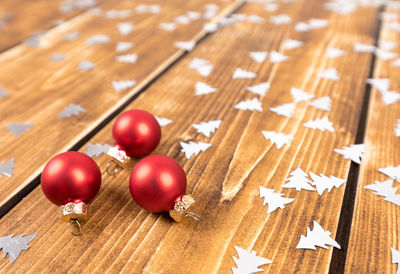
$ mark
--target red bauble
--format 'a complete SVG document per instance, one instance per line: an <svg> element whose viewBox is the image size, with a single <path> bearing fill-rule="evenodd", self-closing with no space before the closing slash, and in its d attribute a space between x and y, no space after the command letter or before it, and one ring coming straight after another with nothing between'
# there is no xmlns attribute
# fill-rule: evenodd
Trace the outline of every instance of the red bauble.
<svg viewBox="0 0 400 274"><path fill-rule="evenodd" d="M130 191L133 198L142 208L152 212L161 212L173 210L175 203L180 201L185 193L187 184L186 175L182 167L173 159L167 156L161 155L151 155L138 162L132 171L130 179Z"/></svg>
<svg viewBox="0 0 400 274"><path fill-rule="evenodd" d="M156 148L160 141L161 137L161 128L154 116L148 112L136 109L122 113L117 119L114 124L112 133L116 146L121 150L125 151L126 155L132 157L142 157L148 155Z"/></svg>
<svg viewBox="0 0 400 274"><path fill-rule="evenodd" d="M57 205L65 205L68 203L72 203L77 204L82 202L86 204L92 200L99 191L101 183L101 173L95 161L83 153L75 152L66 152L58 155L51 159L46 165L41 176L41 183L42 189L46 197L52 202Z"/></svg>

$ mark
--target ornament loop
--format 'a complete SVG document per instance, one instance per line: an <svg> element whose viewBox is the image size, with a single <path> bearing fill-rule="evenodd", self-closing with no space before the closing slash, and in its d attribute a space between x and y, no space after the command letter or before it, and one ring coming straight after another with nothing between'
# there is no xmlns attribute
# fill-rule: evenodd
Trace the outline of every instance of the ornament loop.
<svg viewBox="0 0 400 274"><path fill-rule="evenodd" d="M79 219L73 218L71 218L68 223L68 225L70 232L73 236L80 236L82 231L81 226L78 220ZM79 232L78 233L74 232L73 231L71 227L71 223L76 224L79 230Z"/></svg>
<svg viewBox="0 0 400 274"><path fill-rule="evenodd" d="M193 212L189 211L187 213L186 211L185 217L190 217L198 222L202 221L203 219L202 217Z"/></svg>
<svg viewBox="0 0 400 274"><path fill-rule="evenodd" d="M116 174L119 171L120 167L112 160L111 160L107 163L106 170L107 174L112 176Z"/></svg>

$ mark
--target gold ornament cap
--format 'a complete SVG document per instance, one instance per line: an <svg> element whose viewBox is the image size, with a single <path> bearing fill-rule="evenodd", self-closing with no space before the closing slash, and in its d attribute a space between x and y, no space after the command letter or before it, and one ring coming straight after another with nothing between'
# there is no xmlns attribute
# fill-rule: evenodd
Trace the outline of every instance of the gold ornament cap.
<svg viewBox="0 0 400 274"><path fill-rule="evenodd" d="M189 195L184 195L180 201L176 202L173 209L169 211L169 215L177 222L180 222L184 217L189 216L197 220L201 220L201 217L194 213L189 211L189 209L195 202L195 200Z"/></svg>
<svg viewBox="0 0 400 274"><path fill-rule="evenodd" d="M70 202L60 207L61 211L61 220L65 222L70 222L71 219L80 220L85 219L87 215L87 213L88 207L86 203L82 202L76 203Z"/></svg>
<svg viewBox="0 0 400 274"><path fill-rule="evenodd" d="M116 146L114 146L110 148L106 154L107 158L108 157L121 168L125 168L127 164L130 160L130 158L131 157L127 156L126 152L120 149Z"/></svg>

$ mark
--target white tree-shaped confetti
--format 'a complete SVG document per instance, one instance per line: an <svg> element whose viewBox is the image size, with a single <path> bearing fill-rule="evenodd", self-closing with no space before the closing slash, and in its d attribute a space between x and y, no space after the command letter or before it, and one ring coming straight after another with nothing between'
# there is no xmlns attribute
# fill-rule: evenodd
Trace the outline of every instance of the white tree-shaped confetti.
<svg viewBox="0 0 400 274"><path fill-rule="evenodd" d="M178 24L184 25L188 25L191 21L190 18L185 15L179 15L181 16L177 16L175 19L175 22Z"/></svg>
<svg viewBox="0 0 400 274"><path fill-rule="evenodd" d="M86 40L86 44L89 46L93 46L94 45L108 43L110 41L110 37L106 35L100 34L96 34Z"/></svg>
<svg viewBox="0 0 400 274"><path fill-rule="evenodd" d="M121 22L123 23L119 23L117 26L118 29L122 36L123 35L129 35L134 29L134 25L132 23L126 22Z"/></svg>
<svg viewBox="0 0 400 274"><path fill-rule="evenodd" d="M291 118L295 108L295 104L293 103L287 103L289 104L285 104L278 106L269 108L271 109L269 110L276 113L279 115L284 116L288 118Z"/></svg>
<svg viewBox="0 0 400 274"><path fill-rule="evenodd" d="M325 131L334 132L333 123L329 121L328 117L326 116L322 117L324 118L319 118L315 120L312 120L304 124L302 124L306 127L313 129L317 129L323 131Z"/></svg>
<svg viewBox="0 0 400 274"><path fill-rule="evenodd" d="M396 67L400 67L400 58L396 59L396 60L392 62L392 66Z"/></svg>
<svg viewBox="0 0 400 274"><path fill-rule="evenodd" d="M3 259L8 253L9 257L9 263L11 264L17 259L21 252L25 250L25 251L29 249L29 248L28 244L36 237L37 233L27 236L25 236L25 233L15 237L12 235L5 236L0 238L0 247L3 251Z"/></svg>
<svg viewBox="0 0 400 274"><path fill-rule="evenodd" d="M77 40L80 36L80 32L79 31L75 31L75 32L68 33L63 36L65 40L69 41L73 41Z"/></svg>
<svg viewBox="0 0 400 274"><path fill-rule="evenodd" d="M133 64L136 63L138 57L137 54L133 53L134 54L130 54L118 56L117 55L116 59L118 62L127 63Z"/></svg>
<svg viewBox="0 0 400 274"><path fill-rule="evenodd" d="M13 173L13 169L15 166L14 162L14 158L11 158L11 159L5 162L0 162L0 177L5 176L12 177Z"/></svg>
<svg viewBox="0 0 400 274"><path fill-rule="evenodd" d="M376 47L373 45L360 43L356 43L353 48L353 51L361 53L373 53L375 51Z"/></svg>
<svg viewBox="0 0 400 274"><path fill-rule="evenodd" d="M301 90L296 88L291 88L290 92L292 97L293 98L295 102L305 101L313 98L314 96L314 95Z"/></svg>
<svg viewBox="0 0 400 274"><path fill-rule="evenodd" d="M280 25L289 24L292 22L292 18L285 14L280 14L282 15L271 16L270 18L270 22L276 25Z"/></svg>
<svg viewBox="0 0 400 274"><path fill-rule="evenodd" d="M324 248L327 249L329 248L325 245L330 245L335 247L339 249L341 248L339 244L332 238L330 237L331 233L330 231L325 231L320 224L315 221L313 223L313 231L309 228L307 228L307 236L301 235L300 241L299 242L296 248L299 249L309 249L316 250L316 246Z"/></svg>
<svg viewBox="0 0 400 274"><path fill-rule="evenodd" d="M124 52L130 50L132 47L133 49L133 43L129 42L118 42L117 46L116 47L116 51L119 52Z"/></svg>
<svg viewBox="0 0 400 274"><path fill-rule="evenodd" d="M340 57L344 55L344 51L337 48L331 47L329 47L326 52L326 57L329 58L336 58Z"/></svg>
<svg viewBox="0 0 400 274"><path fill-rule="evenodd" d="M396 180L399 182L400 182L400 164L399 166L393 167L394 166L389 166L385 168L379 168L378 171L390 177L391 179Z"/></svg>
<svg viewBox="0 0 400 274"><path fill-rule="evenodd" d="M288 204L294 201L294 199L288 198L283 198L284 194L274 192L274 189L264 188L266 187L259 186L260 194L260 198L264 198L263 205L264 207L267 203L268 204L268 208L267 213L268 214L274 211L279 208L283 209L285 206L285 204Z"/></svg>
<svg viewBox="0 0 400 274"><path fill-rule="evenodd" d="M220 26L216 23L204 23L203 28L203 30L207 33L213 33L217 31L219 27Z"/></svg>
<svg viewBox="0 0 400 274"><path fill-rule="evenodd" d="M203 82L200 82L200 81L196 83L195 88L195 94L196 96L203 95L207 94L214 93L218 90L217 89Z"/></svg>
<svg viewBox="0 0 400 274"><path fill-rule="evenodd" d="M179 49L189 51L189 52L193 50L196 44L194 41L180 41L175 43L175 47Z"/></svg>
<svg viewBox="0 0 400 274"><path fill-rule="evenodd" d="M366 80L367 84L369 84L375 88L382 92L389 90L391 80L387 78L370 78Z"/></svg>
<svg viewBox="0 0 400 274"><path fill-rule="evenodd" d="M270 62L273 63L283 62L288 60L289 58L289 57L284 55L280 53L275 51L271 51L269 58Z"/></svg>
<svg viewBox="0 0 400 274"><path fill-rule="evenodd" d="M199 58L193 58L189 65L190 68L195 70L201 75L204 77L207 77L211 73L213 69L213 65L207 60Z"/></svg>
<svg viewBox="0 0 400 274"><path fill-rule="evenodd" d="M294 31L299 32L308 32L310 29L310 27L308 23L304 22L298 22L294 27Z"/></svg>
<svg viewBox="0 0 400 274"><path fill-rule="evenodd" d="M73 116L79 115L81 113L86 111L84 108L79 105L75 104L71 104L69 105L63 109L63 111L59 114L58 118L62 119L63 118L67 118Z"/></svg>
<svg viewBox="0 0 400 274"><path fill-rule="evenodd" d="M392 262L392 264L397 264L397 269L396 274L400 274L400 251L397 250L393 248L391 248Z"/></svg>
<svg viewBox="0 0 400 274"><path fill-rule="evenodd" d="M400 137L400 119L398 119L396 124L395 131L395 135L396 137Z"/></svg>
<svg viewBox="0 0 400 274"><path fill-rule="evenodd" d="M283 49L286 50L290 50L303 46L304 43L301 41L296 40L292 39L287 39L283 44Z"/></svg>
<svg viewBox="0 0 400 274"><path fill-rule="evenodd" d="M7 130L11 132L15 137L19 136L20 134L26 131L35 124L17 123L13 123L11 124L7 124L6 126Z"/></svg>
<svg viewBox="0 0 400 274"><path fill-rule="evenodd" d="M89 61L85 60L81 62L77 67L77 71L85 71L90 70L96 67L96 65Z"/></svg>
<svg viewBox="0 0 400 274"><path fill-rule="evenodd" d="M310 29L319 29L324 28L328 26L328 21L324 19L313 18L308 21L308 22Z"/></svg>
<svg viewBox="0 0 400 274"><path fill-rule="evenodd" d="M375 54L378 58L383 60L384 61L391 60L397 57L397 53L392 52L381 49L376 49L375 52Z"/></svg>
<svg viewBox="0 0 400 274"><path fill-rule="evenodd" d="M380 40L379 43L379 48L385 50L389 51L393 49L397 46L398 43L397 42L389 41L384 41Z"/></svg>
<svg viewBox="0 0 400 274"><path fill-rule="evenodd" d="M365 148L364 144L354 144L356 145L351 145L348 147L343 147L340 149L334 149L334 151L344 156L345 159L350 159L354 162L360 165L362 157L365 152Z"/></svg>
<svg viewBox="0 0 400 274"><path fill-rule="evenodd" d="M244 70L240 68L237 68L234 72L232 78L235 79L249 79L254 78L258 75L256 73Z"/></svg>
<svg viewBox="0 0 400 274"><path fill-rule="evenodd" d="M256 52L250 52L249 54L251 58L255 61L259 63L261 63L265 61L268 55L268 53L264 51L258 51Z"/></svg>
<svg viewBox="0 0 400 274"><path fill-rule="evenodd" d="M339 76L337 70L334 68L330 68L324 71L319 74L319 77L328 80L337 81L339 80Z"/></svg>
<svg viewBox="0 0 400 274"><path fill-rule="evenodd" d="M162 127L172 123L173 121L169 119L163 117L159 117L155 116L156 119L160 126Z"/></svg>
<svg viewBox="0 0 400 274"><path fill-rule="evenodd" d="M101 145L103 144L96 143L95 145L89 144L87 146L85 153L86 154L91 157L93 157L93 156L97 157L104 153L107 153L112 146L107 144Z"/></svg>
<svg viewBox="0 0 400 274"><path fill-rule="evenodd" d="M395 103L400 100L400 93L399 93L392 91L383 91L379 92L381 93L382 100L384 104L389 105Z"/></svg>
<svg viewBox="0 0 400 274"><path fill-rule="evenodd" d="M322 195L325 190L328 190L329 193L333 188L334 187L338 188L345 183L345 180L343 179L332 176L328 177L322 174L317 175L311 172L309 172L311 180L312 178L311 184L315 186L317 191L319 195Z"/></svg>
<svg viewBox="0 0 400 274"><path fill-rule="evenodd" d="M290 173L290 177L285 180L289 182L287 183L282 186L284 188L294 188L298 191L302 190L302 189L306 190L315 191L315 189L309 184L310 180L308 179L308 175L299 167L294 170L294 171Z"/></svg>
<svg viewBox="0 0 400 274"><path fill-rule="evenodd" d="M171 32L175 30L176 28L176 23L174 22L163 22L159 24L159 28L160 28L167 31Z"/></svg>
<svg viewBox="0 0 400 274"><path fill-rule="evenodd" d="M365 188L371 190L375 191L374 194L385 197L384 198L384 200L395 204L400 207L400 196L397 192L397 187L393 187L393 180L390 179L383 182L375 181L375 183L370 185L365 186Z"/></svg>
<svg viewBox="0 0 400 274"><path fill-rule="evenodd" d="M65 60L66 58L65 56L59 53L53 53L50 59L50 61L55 62L57 62Z"/></svg>
<svg viewBox="0 0 400 274"><path fill-rule="evenodd" d="M255 273L263 271L263 269L259 268L261 266L266 264L270 264L273 262L269 260L262 257L257 256L257 255L256 251L253 251L249 252L239 247L235 246L235 249L238 255L238 259L237 257L233 257L233 259L236 265L236 268L232 267L233 274L248 274Z"/></svg>
<svg viewBox="0 0 400 274"><path fill-rule="evenodd" d="M264 134L265 139L269 140L271 143L276 145L277 149L279 149L284 145L289 143L293 136L288 134L281 133L277 133L273 131L262 131L263 136Z"/></svg>
<svg viewBox="0 0 400 274"><path fill-rule="evenodd" d="M247 90L255 94L263 96L267 93L270 87L270 84L268 82L264 82L264 83L257 84L252 86L246 87Z"/></svg>
<svg viewBox="0 0 400 274"><path fill-rule="evenodd" d="M326 96L315 99L308 104L318 109L326 111L330 111L331 109L331 99L329 96Z"/></svg>
<svg viewBox="0 0 400 274"><path fill-rule="evenodd" d="M4 88L0 87L0 97L8 97L8 93L7 92Z"/></svg>
<svg viewBox="0 0 400 274"><path fill-rule="evenodd" d="M208 143L200 142L196 143L192 141L187 142L189 143L181 142L180 141L181 148L181 152L185 153L186 158L189 159L190 159L192 155L198 155L200 152L205 151L212 145Z"/></svg>
<svg viewBox="0 0 400 274"><path fill-rule="evenodd" d="M136 81L134 80L123 80L119 81L113 81L112 83L113 89L117 92L119 92L130 88L136 85Z"/></svg>
<svg viewBox="0 0 400 274"><path fill-rule="evenodd" d="M193 124L193 126L197 131L197 132L202 134L206 136L206 137L210 137L210 134L215 132L216 129L219 128L220 125L222 121L220 120L213 120L206 122L202 122L199 124Z"/></svg>
<svg viewBox="0 0 400 274"><path fill-rule="evenodd" d="M261 112L263 111L261 102L256 98L255 98L247 100L243 101L242 101L235 105L236 110L237 109L244 110L258 111Z"/></svg>

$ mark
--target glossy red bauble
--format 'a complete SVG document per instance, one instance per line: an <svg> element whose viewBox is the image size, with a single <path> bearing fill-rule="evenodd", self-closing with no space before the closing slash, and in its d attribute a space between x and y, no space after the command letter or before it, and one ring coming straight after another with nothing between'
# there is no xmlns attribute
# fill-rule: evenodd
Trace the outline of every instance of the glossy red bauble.
<svg viewBox="0 0 400 274"><path fill-rule="evenodd" d="M121 150L125 151L126 155L132 157L142 157L148 155L156 148L160 141L161 137L161 128L154 116L146 111L134 109L123 113L117 118L114 124L112 133L116 146Z"/></svg>
<svg viewBox="0 0 400 274"><path fill-rule="evenodd" d="M130 190L133 199L143 208L152 212L161 212L173 210L175 203L180 201L185 193L187 184L186 175L182 167L173 159L167 156L161 155L151 155L138 162L132 171L129 184Z"/></svg>
<svg viewBox="0 0 400 274"><path fill-rule="evenodd" d="M101 173L96 163L93 159L82 153L76 152L66 152L58 155L53 158L46 164L41 177L41 187L46 197L52 202L57 205L64 205L71 202L76 204L81 202L86 203L91 201L99 191L101 184Z"/></svg>

